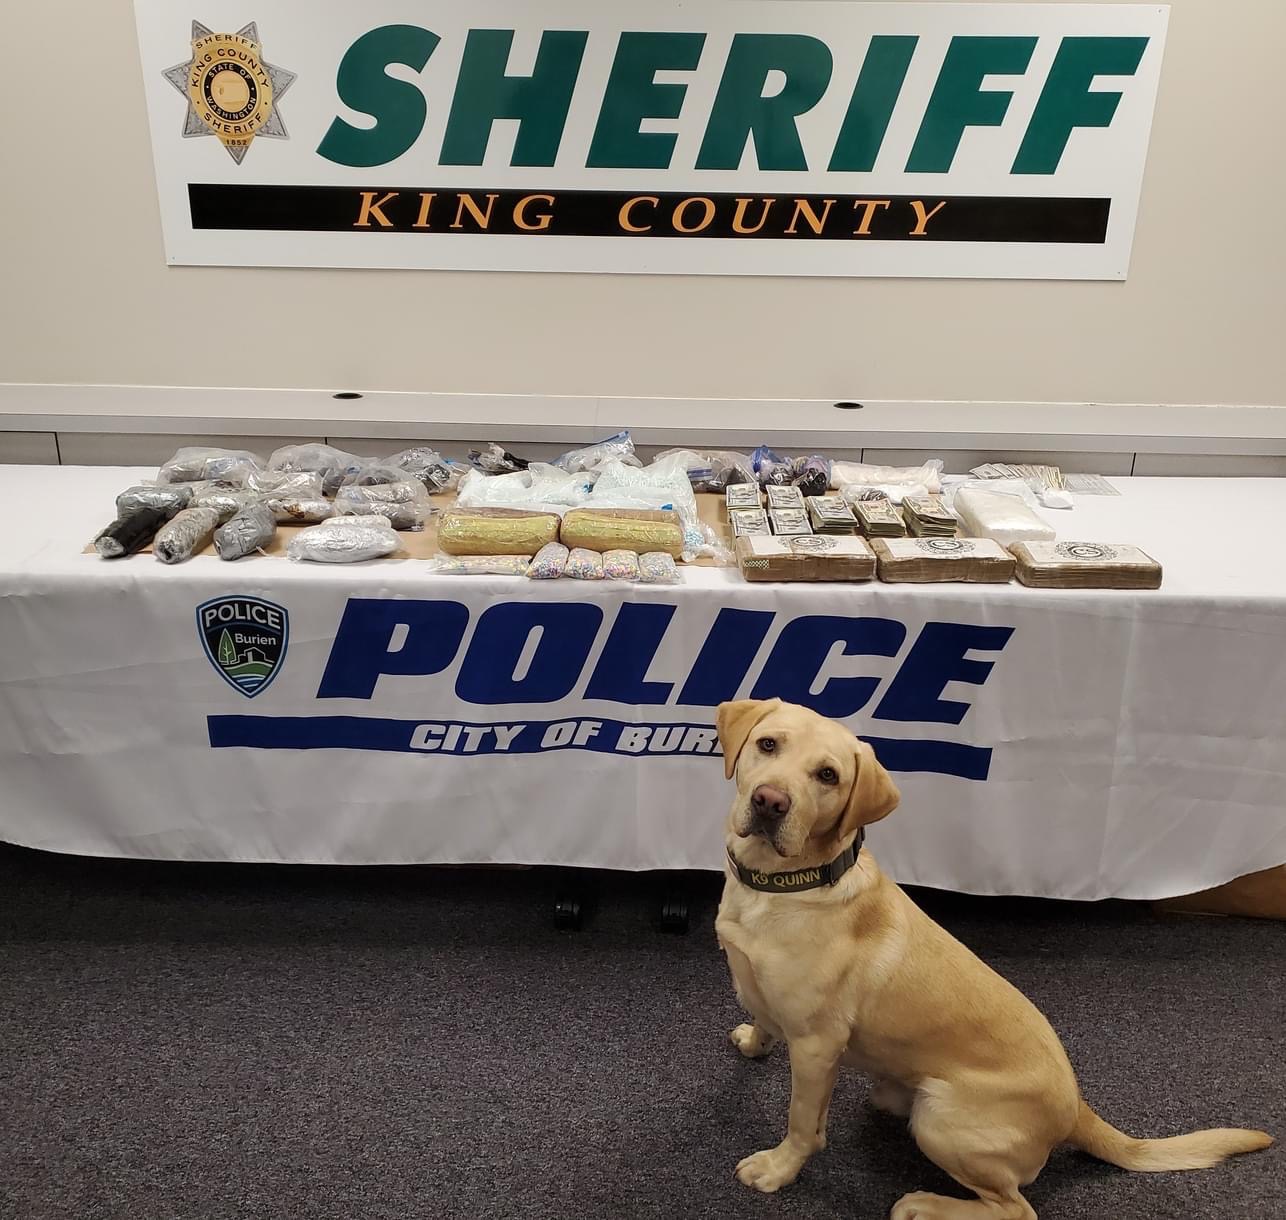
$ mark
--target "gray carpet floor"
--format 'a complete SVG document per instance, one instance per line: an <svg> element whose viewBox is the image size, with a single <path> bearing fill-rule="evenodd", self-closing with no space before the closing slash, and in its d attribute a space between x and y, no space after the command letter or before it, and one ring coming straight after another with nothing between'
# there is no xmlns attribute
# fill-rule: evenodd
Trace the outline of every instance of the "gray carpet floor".
<svg viewBox="0 0 1286 1220"><path fill-rule="evenodd" d="M652 891L643 879L601 874L602 904L582 933L557 933L547 916L553 879L543 872L254 868L80 860L0 848L0 1216L7 1220L287 1220L481 1220L488 1217L881 1218L906 1190L959 1191L917 1152L902 1122L871 1111L861 1078L842 1076L831 1112L831 1145L780 1195L755 1196L731 1176L737 1159L781 1138L789 1095L785 1056L747 1064L727 1045L726 1031L741 1019L712 930L717 881L699 877L690 936L664 936L648 926ZM1088 1098L1111 1120L1134 1134L1164 1135L1204 1125L1255 1125L1286 1135L1286 924L1159 916L1137 906L964 899L920 892L916 899L1036 1001L1065 1039ZM1028 1193L1043 1220L1278 1220L1286 1216L1286 1156L1280 1146L1206 1172L1134 1176L1064 1149Z"/></svg>

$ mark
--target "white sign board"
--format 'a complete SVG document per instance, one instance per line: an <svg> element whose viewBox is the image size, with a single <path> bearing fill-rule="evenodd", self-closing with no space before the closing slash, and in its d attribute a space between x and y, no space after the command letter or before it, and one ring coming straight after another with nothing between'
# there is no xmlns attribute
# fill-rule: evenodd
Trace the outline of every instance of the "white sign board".
<svg viewBox="0 0 1286 1220"><path fill-rule="evenodd" d="M135 0L167 258L178 264L793 275L1119 279L1127 273L1169 9L1142 5L666 2L627 7L572 0L537 4L388 0L351 5L328 0L256 0L252 6L205 0L199 14L164 0Z"/></svg>

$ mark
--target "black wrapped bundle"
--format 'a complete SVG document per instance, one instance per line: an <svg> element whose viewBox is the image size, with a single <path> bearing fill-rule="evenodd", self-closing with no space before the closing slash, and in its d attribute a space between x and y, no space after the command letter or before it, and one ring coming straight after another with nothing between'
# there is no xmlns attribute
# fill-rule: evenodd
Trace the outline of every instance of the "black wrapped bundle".
<svg viewBox="0 0 1286 1220"><path fill-rule="evenodd" d="M170 519L171 514L164 509L142 507L115 520L94 539L94 547L103 558L120 558L136 553L152 541L160 528Z"/></svg>

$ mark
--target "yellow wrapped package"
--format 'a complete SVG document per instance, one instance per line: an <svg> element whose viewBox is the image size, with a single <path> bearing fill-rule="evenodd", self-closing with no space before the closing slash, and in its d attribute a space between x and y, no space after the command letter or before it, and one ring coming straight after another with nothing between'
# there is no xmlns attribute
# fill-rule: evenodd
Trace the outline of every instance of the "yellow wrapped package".
<svg viewBox="0 0 1286 1220"><path fill-rule="evenodd" d="M450 508L442 514L438 530L438 543L443 552L454 555L535 555L545 544L559 540L559 519L558 514L505 508Z"/></svg>
<svg viewBox="0 0 1286 1220"><path fill-rule="evenodd" d="M678 514L671 510L598 509L582 508L568 511L562 519L560 542L571 548L580 547L596 551L627 550L639 553L650 552L665 552L677 558L682 556L684 539L683 529Z"/></svg>

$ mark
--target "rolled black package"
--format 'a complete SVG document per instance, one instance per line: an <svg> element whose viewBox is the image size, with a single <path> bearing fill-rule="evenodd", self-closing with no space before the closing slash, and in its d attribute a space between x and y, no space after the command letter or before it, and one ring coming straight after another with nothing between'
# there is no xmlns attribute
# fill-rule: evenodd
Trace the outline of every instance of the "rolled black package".
<svg viewBox="0 0 1286 1220"><path fill-rule="evenodd" d="M135 511L117 518L94 539L94 547L103 558L119 558L134 554L150 543L160 528L169 520L170 514L164 509L141 507Z"/></svg>
<svg viewBox="0 0 1286 1220"><path fill-rule="evenodd" d="M265 502L256 502L245 507L214 534L214 544L219 557L224 560L236 560L261 549L271 541L277 530L276 514L271 505Z"/></svg>

